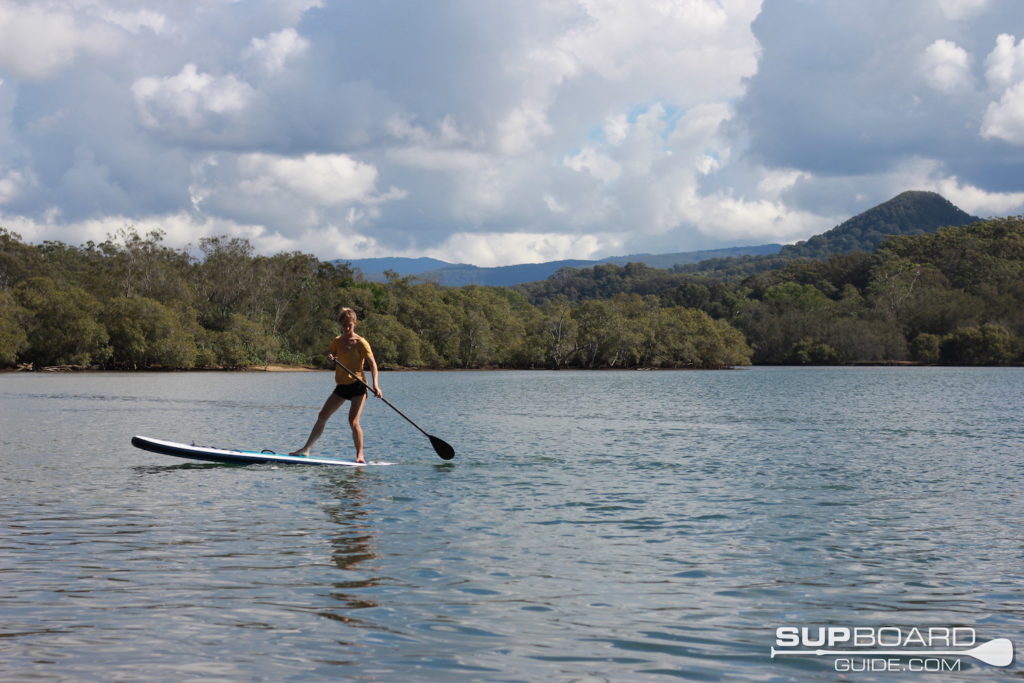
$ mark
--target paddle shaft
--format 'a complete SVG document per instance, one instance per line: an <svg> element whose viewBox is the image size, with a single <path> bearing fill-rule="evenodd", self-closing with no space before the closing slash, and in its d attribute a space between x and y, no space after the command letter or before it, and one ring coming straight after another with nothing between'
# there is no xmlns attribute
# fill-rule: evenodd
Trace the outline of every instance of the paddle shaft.
<svg viewBox="0 0 1024 683"><path fill-rule="evenodd" d="M385 403L397 413L422 433L430 438L431 436L410 418L381 395L377 397ZM338 360L334 357L333 361L370 391L375 393L373 388Z"/></svg>

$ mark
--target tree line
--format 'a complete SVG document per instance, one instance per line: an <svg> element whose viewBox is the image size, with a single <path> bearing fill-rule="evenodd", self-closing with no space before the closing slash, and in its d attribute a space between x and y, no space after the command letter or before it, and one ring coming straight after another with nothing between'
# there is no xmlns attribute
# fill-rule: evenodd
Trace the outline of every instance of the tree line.
<svg viewBox="0 0 1024 683"><path fill-rule="evenodd" d="M565 269L545 281L520 286L534 304L552 300L583 301L629 294L656 295L663 305L696 308L739 329L753 350L753 362L771 364L826 364L899 361L961 365L1004 365L1024 362L1024 217L1009 217L980 221L963 227L949 227L927 234L890 237L875 252L852 252L821 259L772 256L721 259L662 271L634 263L624 267L603 265L581 270Z"/></svg>
<svg viewBox="0 0 1024 683"><path fill-rule="evenodd" d="M327 342L338 333L336 314L341 304L355 308L361 316L360 333L368 338L383 366L423 368L549 368L724 367L750 363L751 351L737 328L698 309L664 305L658 297L624 294L607 300L570 303L562 298L533 305L524 293L512 289L473 286L448 288L391 273L386 283L369 282L347 264L333 264L299 252L260 256L246 239L219 237L201 239L198 255L166 246L159 230L143 236L127 227L104 242L75 247L59 242L25 244L17 234L0 229L0 366L32 365L36 367L64 365L121 369L239 368L277 363L323 365Z"/></svg>
<svg viewBox="0 0 1024 683"><path fill-rule="evenodd" d="M75 247L59 242L26 245L18 235L0 229L0 367L70 365L122 369L163 368L236 368L274 363L322 364L325 345L338 331L335 319L339 305L353 306L363 319L360 326L383 366L422 368L551 368L724 367L747 364L827 364L900 361L968 365L1020 364L1024 358L1024 217L1007 217L922 234L891 237L875 251L833 255L827 258L742 257L665 270L634 263L562 270L546 280L513 287L446 287L391 273L385 283L369 282L348 265L326 262L299 252L260 256L245 239L218 237L201 239L197 255L164 245L161 232L140 235L127 227L103 243Z"/></svg>

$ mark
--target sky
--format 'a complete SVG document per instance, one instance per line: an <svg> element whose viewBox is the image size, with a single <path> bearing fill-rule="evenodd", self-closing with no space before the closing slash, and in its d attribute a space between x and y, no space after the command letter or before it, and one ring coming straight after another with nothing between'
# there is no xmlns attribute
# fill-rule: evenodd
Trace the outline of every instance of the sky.
<svg viewBox="0 0 1024 683"><path fill-rule="evenodd" d="M908 190L936 191L970 214L986 217L1024 214L1024 1L1006 0L190 0L0 0L0 225L32 243L104 241L124 228L163 231L166 245L196 249L202 237L226 235L248 239L259 254L301 251L326 260L408 255L486 266L799 241Z"/></svg>

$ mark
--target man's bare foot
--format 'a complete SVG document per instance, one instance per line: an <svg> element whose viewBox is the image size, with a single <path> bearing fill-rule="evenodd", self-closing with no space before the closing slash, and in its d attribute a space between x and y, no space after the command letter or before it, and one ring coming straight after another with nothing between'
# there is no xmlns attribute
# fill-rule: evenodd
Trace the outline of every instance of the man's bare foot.
<svg viewBox="0 0 1024 683"><path fill-rule="evenodd" d="M310 455L309 451L299 450L289 453L289 455L303 457L307 457Z"/></svg>
<svg viewBox="0 0 1024 683"><path fill-rule="evenodd" d="M357 456L357 457L355 461L357 464L366 464L365 458L361 456Z"/></svg>

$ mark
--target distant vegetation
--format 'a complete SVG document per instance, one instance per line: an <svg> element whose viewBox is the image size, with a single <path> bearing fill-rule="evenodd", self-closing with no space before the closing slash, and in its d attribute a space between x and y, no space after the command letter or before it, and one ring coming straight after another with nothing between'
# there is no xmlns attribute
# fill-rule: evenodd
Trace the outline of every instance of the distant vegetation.
<svg viewBox="0 0 1024 683"><path fill-rule="evenodd" d="M274 363L323 364L327 342L339 332L335 319L339 305L356 307L363 319L359 331L369 339L384 366L447 368L682 367L715 368L749 363L752 352L737 329L698 310L663 305L657 297L623 296L576 306L558 300L533 306L523 294L506 288L446 288L393 274L386 284L365 282L346 265L336 266L302 253L256 256L247 240L222 237L201 240L202 259L163 245L160 232L142 236L128 229L106 242L75 247L53 242L28 246L17 235L0 229L0 366L95 366L114 369L171 368L236 368Z"/></svg>
<svg viewBox="0 0 1024 683"><path fill-rule="evenodd" d="M875 253L853 252L819 259L772 256L722 260L689 269L659 270L636 264L623 267L604 265L582 270L564 270L547 280L519 287L536 306L552 301L581 302L625 296L655 296L663 306L696 308L739 329L754 351L754 363L832 364L865 361L908 361L965 365L1020 364L1024 350L1024 218L1013 217L978 222L968 226L942 228L937 233L891 237Z"/></svg>
<svg viewBox="0 0 1024 683"><path fill-rule="evenodd" d="M874 252L858 251L814 258L781 255L724 259L664 270L634 263L562 270L546 280L510 288L472 286L448 288L391 273L386 283L366 282L358 271L299 253L257 256L248 241L223 237L201 240L201 258L164 246L160 232L141 236L127 228L106 242L75 247L54 241L32 246L0 228L0 367L70 365L122 369L161 368L235 368L273 363L322 364L325 345L338 331L334 318L339 305L354 306L363 318L359 331L369 339L384 366L444 368L549 368L724 367L749 363L822 364L905 361L967 365L1021 364L1024 352L1024 217L1010 217L939 229L935 233L889 237Z"/></svg>
<svg viewBox="0 0 1024 683"><path fill-rule="evenodd" d="M930 233L941 227L960 226L975 222L979 219L966 213L941 196L933 192L909 191L852 218L829 231L793 245L782 247L782 256L824 258L831 255L860 251L874 251L885 240L892 236Z"/></svg>

